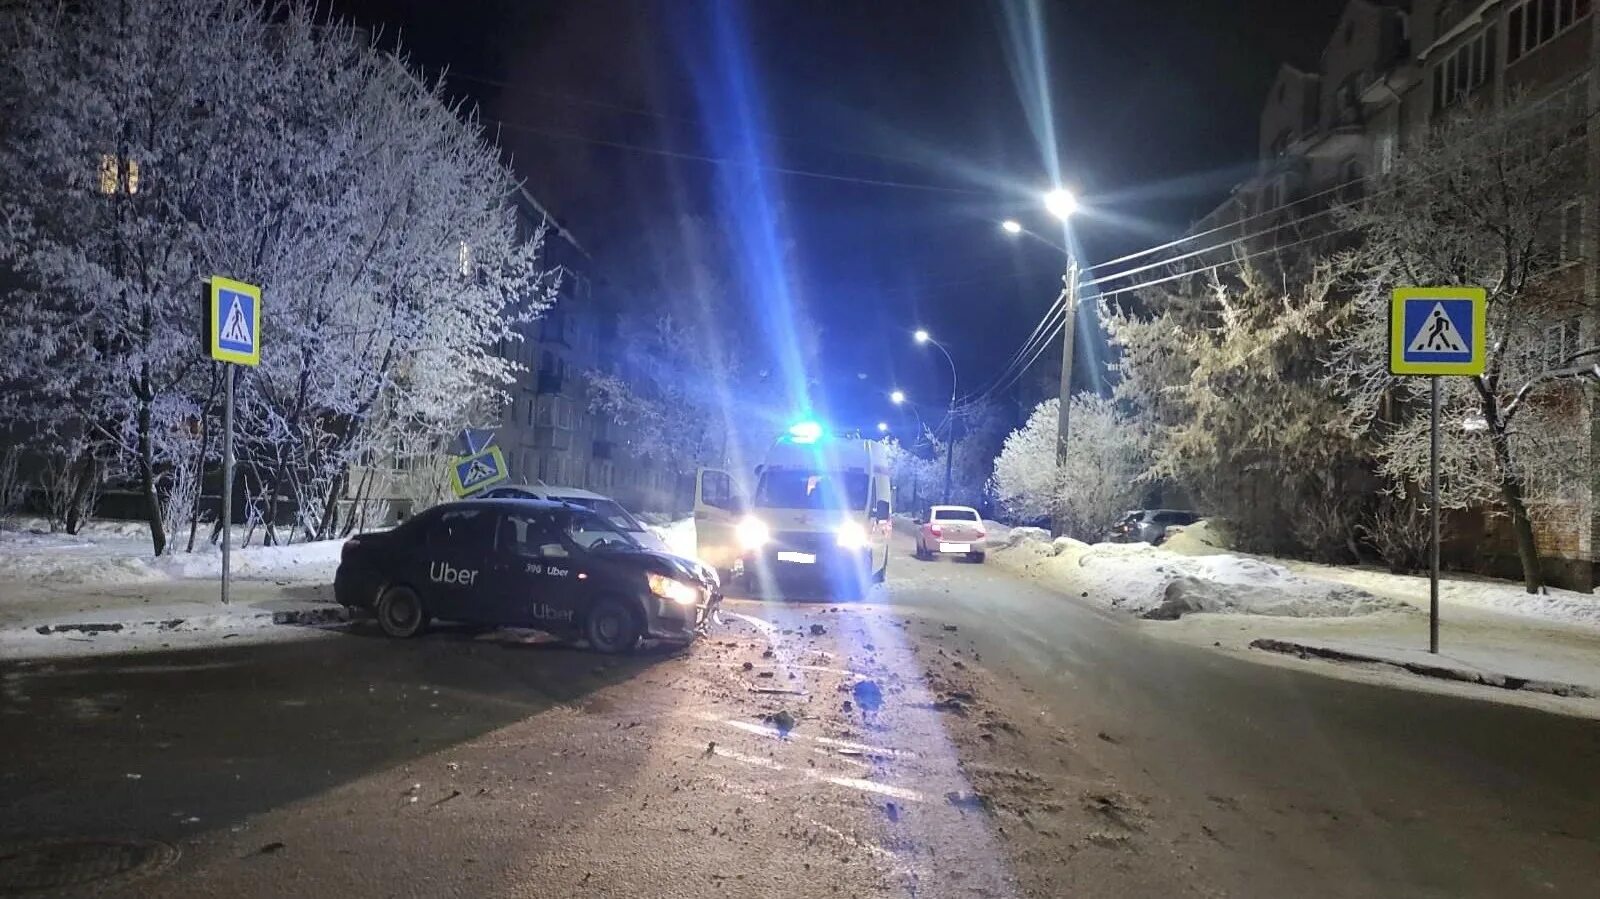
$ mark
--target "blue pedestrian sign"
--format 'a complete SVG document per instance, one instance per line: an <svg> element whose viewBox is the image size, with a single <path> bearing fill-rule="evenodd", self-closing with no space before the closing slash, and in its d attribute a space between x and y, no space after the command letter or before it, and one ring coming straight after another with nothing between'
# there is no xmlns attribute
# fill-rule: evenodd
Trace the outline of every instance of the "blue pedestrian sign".
<svg viewBox="0 0 1600 899"><path fill-rule="evenodd" d="M207 326L210 357L218 361L254 366L258 365L260 360L261 292L260 287L216 276L210 279Z"/></svg>
<svg viewBox="0 0 1600 899"><path fill-rule="evenodd" d="M498 447L489 447L486 451L459 458L452 465L451 471L452 489L458 497L464 497L507 479L508 473L504 459Z"/></svg>
<svg viewBox="0 0 1600 899"><path fill-rule="evenodd" d="M1402 288L1394 290L1391 308L1390 337L1390 371L1398 375L1480 375L1485 371L1486 326L1486 290L1472 287Z"/></svg>

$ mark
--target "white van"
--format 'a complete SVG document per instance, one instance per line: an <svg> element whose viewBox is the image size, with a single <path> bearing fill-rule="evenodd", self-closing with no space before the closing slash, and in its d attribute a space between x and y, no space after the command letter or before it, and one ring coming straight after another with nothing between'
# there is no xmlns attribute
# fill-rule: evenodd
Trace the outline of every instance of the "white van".
<svg viewBox="0 0 1600 899"><path fill-rule="evenodd" d="M698 555L703 562L729 572L742 568L743 584L748 590L763 582L801 575L825 579L832 593L849 596L865 595L870 582L880 582L886 577L892 514L891 479L884 447L875 441L825 435L819 426L809 422L797 425L774 443L756 472L755 488L747 501L728 472L703 469L697 478L695 516Z"/></svg>

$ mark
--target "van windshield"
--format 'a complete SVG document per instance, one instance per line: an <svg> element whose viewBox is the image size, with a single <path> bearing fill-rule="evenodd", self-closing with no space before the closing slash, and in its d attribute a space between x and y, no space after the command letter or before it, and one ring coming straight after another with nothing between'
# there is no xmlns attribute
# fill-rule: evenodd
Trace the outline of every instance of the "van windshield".
<svg viewBox="0 0 1600 899"><path fill-rule="evenodd" d="M869 478L866 472L821 472L801 470L776 470L762 473L755 498L755 506L762 508L801 509L838 509L859 510L865 508L869 491Z"/></svg>

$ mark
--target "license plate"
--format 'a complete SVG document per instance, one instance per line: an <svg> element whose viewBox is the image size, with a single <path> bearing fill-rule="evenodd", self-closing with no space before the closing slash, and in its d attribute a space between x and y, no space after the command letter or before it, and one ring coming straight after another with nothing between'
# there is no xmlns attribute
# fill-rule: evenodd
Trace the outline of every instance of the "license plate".
<svg viewBox="0 0 1600 899"><path fill-rule="evenodd" d="M778 561L802 564L816 564L816 555L812 554L787 551L779 551L777 554Z"/></svg>
<svg viewBox="0 0 1600 899"><path fill-rule="evenodd" d="M970 544L962 543L940 543L940 552L945 553L966 553L970 552Z"/></svg>

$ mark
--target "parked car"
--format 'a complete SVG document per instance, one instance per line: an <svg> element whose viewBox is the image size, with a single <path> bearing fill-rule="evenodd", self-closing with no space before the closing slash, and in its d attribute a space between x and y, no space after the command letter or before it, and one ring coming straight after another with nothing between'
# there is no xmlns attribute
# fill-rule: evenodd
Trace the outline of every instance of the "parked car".
<svg viewBox="0 0 1600 899"><path fill-rule="evenodd" d="M649 529L622 506L613 499L584 489L541 485L498 486L484 492L481 497L486 499L503 498L537 499L574 504L596 512L618 529L626 533L642 546L656 552L672 552L665 542L656 532Z"/></svg>
<svg viewBox="0 0 1600 899"><path fill-rule="evenodd" d="M1189 525L1199 520L1200 516L1193 511L1162 509L1130 511L1126 517L1110 531L1110 542L1142 542L1157 546L1166 540L1171 527Z"/></svg>
<svg viewBox="0 0 1600 899"><path fill-rule="evenodd" d="M931 507L926 517L917 518L916 558L927 560L943 555L962 556L973 562L982 563L986 556L985 552L987 535L979 513L970 507L940 505Z"/></svg>
<svg viewBox="0 0 1600 899"><path fill-rule="evenodd" d="M492 626L527 627L586 642L595 652L627 653L643 638L689 643L713 621L722 596L717 574L699 562L645 549L601 514L566 503L521 498L468 500L435 506L390 531L357 535L345 542L335 580L335 599L347 607L372 610L385 634L399 639L417 636L433 618Z"/></svg>

